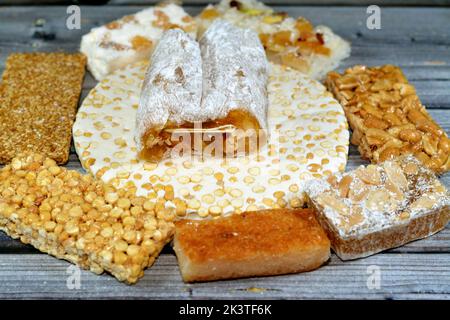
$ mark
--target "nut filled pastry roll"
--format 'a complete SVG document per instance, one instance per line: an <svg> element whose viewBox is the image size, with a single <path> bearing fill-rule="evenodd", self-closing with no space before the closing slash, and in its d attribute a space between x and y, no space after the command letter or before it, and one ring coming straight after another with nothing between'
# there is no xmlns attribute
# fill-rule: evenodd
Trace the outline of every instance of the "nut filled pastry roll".
<svg viewBox="0 0 450 320"><path fill-rule="evenodd" d="M197 120L202 92L202 69L200 49L198 43L182 30L178 29L171 29L164 33L153 53L151 59L151 63L146 73L142 88L136 120L136 129L135 138L140 155L144 158L161 158L170 144L171 135L166 129L179 127L187 123Z"/></svg>
<svg viewBox="0 0 450 320"><path fill-rule="evenodd" d="M209 28L200 41L200 45L180 30L171 30L164 35L156 48L144 81L137 116L137 125L136 138L140 155L143 159L158 160L169 156L172 149L178 155L188 149L196 154L205 152L213 156L221 156L227 154L235 155L242 151L246 153L257 149L266 139L268 99L267 95L268 65L263 48L256 34L250 31L237 28L226 22L218 21ZM182 141L183 147L174 149ZM214 143L214 149L207 146Z"/></svg>
<svg viewBox="0 0 450 320"><path fill-rule="evenodd" d="M259 140L258 145L262 145L267 136L268 125L267 120L268 97L267 88L269 66L264 49L257 34L253 30L239 28L223 20L216 20L207 30L200 40L200 44L203 67L203 93L201 109L205 115L219 124L228 126L247 131L244 137L248 137L251 131L255 132ZM247 144L244 151L249 151Z"/></svg>

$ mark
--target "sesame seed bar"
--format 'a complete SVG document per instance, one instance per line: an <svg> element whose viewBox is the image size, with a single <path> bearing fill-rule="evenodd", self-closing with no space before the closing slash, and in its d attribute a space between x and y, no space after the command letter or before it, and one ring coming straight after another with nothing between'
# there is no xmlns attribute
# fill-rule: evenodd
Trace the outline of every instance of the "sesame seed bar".
<svg viewBox="0 0 450 320"><path fill-rule="evenodd" d="M53 159L59 164L67 162L69 155L72 133L72 127L75 117L85 71L86 58L81 54L49 53L16 53L10 55L7 59L0 90L0 163L7 163L18 154L25 152L39 152Z"/></svg>
<svg viewBox="0 0 450 320"><path fill-rule="evenodd" d="M343 107L350 125L353 131L351 142L356 145L363 158L370 159L374 164L403 154L413 154L427 166L437 173L444 173L450 169L450 140L445 132L431 117L421 103L413 86L408 83L400 68L390 65L378 67L354 66L343 73L331 72L327 75L326 85L339 101Z"/></svg>
<svg viewBox="0 0 450 320"><path fill-rule="evenodd" d="M436 177L433 171L425 167L413 155L406 155L375 165L361 166L351 172L329 176L327 180L311 180L306 187L310 206L317 210L320 222L326 231L331 241L332 248L341 259L345 260L363 257L388 249L400 246L411 241L427 237L445 228L450 219L450 195L443 184Z"/></svg>
<svg viewBox="0 0 450 320"><path fill-rule="evenodd" d="M117 189L96 179L91 176L57 166L55 161L38 154L31 154L14 158L11 163L0 170L0 229L10 236L58 258L67 260L97 274L107 271L119 280L132 284L143 276L145 268L152 265L162 248L172 238L174 210L165 207L166 200L162 198L151 200L145 197L135 197L136 187Z"/></svg>

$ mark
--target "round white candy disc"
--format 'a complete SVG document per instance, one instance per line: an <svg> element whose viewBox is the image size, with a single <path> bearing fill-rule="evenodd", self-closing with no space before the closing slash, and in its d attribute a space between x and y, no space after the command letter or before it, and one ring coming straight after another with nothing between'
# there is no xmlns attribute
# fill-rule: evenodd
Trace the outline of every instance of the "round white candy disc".
<svg viewBox="0 0 450 320"><path fill-rule="evenodd" d="M109 75L90 92L80 108L73 128L76 151L84 168L105 181L111 181L117 186L136 186L138 194L154 197L159 189L173 190L174 197L183 200L189 212L195 212L202 217L266 208L297 207L304 204L303 189L305 181L344 170L347 161L349 133L345 116L341 106L321 84L294 70L272 64L268 88L269 98L268 120L270 135L268 143L256 154L245 157L201 160L194 157L175 158L153 163L138 159L134 138L135 120L142 82L147 67L146 63L138 63Z"/></svg>

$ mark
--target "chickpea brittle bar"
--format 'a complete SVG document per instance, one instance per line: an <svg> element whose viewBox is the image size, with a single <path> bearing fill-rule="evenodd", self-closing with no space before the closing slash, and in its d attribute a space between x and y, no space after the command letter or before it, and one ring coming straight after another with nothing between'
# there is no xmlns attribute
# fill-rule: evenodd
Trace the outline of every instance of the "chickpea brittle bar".
<svg viewBox="0 0 450 320"><path fill-rule="evenodd" d="M6 163L20 153L30 151L39 152L53 159L59 164L67 162L72 138L72 127L75 117L84 77L86 58L81 54L47 53L16 53L8 56L0 90L0 163Z"/></svg>
<svg viewBox="0 0 450 320"><path fill-rule="evenodd" d="M429 236L445 228L450 218L450 196L445 187L436 177L433 171L425 167L413 155L405 155L376 165L362 166L351 172L329 176L327 180L311 180L306 188L310 204L319 212L318 218L330 238L333 249L340 258L344 260L367 256L388 249L400 246L411 241Z"/></svg>
<svg viewBox="0 0 450 320"><path fill-rule="evenodd" d="M54 160L34 154L14 158L11 163L0 170L0 229L12 237L32 245L41 251L76 264L97 274L107 271L119 280L132 284L144 275L144 269L152 265L162 248L171 238L174 228L173 224L174 212L165 207L166 200L162 198L153 200L135 196L135 188L117 189L110 185L96 180L91 176L57 166Z"/></svg>
<svg viewBox="0 0 450 320"><path fill-rule="evenodd" d="M427 166L437 173L444 173L450 169L450 141L445 131L433 120L419 100L414 88L407 80L399 67L389 65L378 67L355 66L346 70L343 75L336 72L329 72L326 82L328 88L340 102L344 109L348 120L353 131L351 142L356 145L363 158L368 159L375 163L404 154L413 154Z"/></svg>

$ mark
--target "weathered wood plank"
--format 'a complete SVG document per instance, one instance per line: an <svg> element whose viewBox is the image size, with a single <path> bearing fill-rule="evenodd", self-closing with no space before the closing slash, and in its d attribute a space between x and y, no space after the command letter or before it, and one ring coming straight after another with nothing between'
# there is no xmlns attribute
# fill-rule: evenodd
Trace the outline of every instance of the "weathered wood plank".
<svg viewBox="0 0 450 320"><path fill-rule="evenodd" d="M429 109L450 109L450 66L447 71L445 67L438 71L437 70L435 78L448 74L449 78L437 80L431 79L417 79L413 76L418 75L422 71L422 77L434 77L432 69L428 69L427 67L419 67L420 71L415 71L416 67L408 67L403 69L410 82L414 85L423 104ZM82 97L81 102L97 82L88 72L86 75L83 87ZM344 65L338 70L343 71L345 67L349 67L360 62L355 58L353 57L344 63ZM378 64L378 65L386 63L386 62ZM352 61L355 63L348 63ZM427 69L429 73L427 74ZM410 76L410 74L414 75Z"/></svg>
<svg viewBox="0 0 450 320"><path fill-rule="evenodd" d="M445 27L449 25L450 9L446 8L382 8L381 25L381 30L369 30L366 26L367 13L365 7L346 7L328 6L326 11L322 7L304 6L273 6L276 10L288 12L292 16L305 16L315 24L324 24L329 26L339 34L350 40L363 42L371 44L376 43L391 43L430 44L445 45L450 43L450 29ZM135 12L144 8L146 6L107 6L99 7L81 6L82 30L68 30L65 25L67 15L65 6L37 7L30 6L20 7L4 7L0 14L1 21L5 23L5 27L0 30L0 39L10 39L17 42L30 39L33 34L32 29L34 21L39 18L43 18L46 22L44 30L55 34L54 42L59 39L74 40L94 26L110 21L121 16ZM202 7L184 6L190 14L197 14Z"/></svg>
<svg viewBox="0 0 450 320"><path fill-rule="evenodd" d="M355 0L263 0L263 3L277 5L294 5L298 6L302 5L327 6L331 5L350 6L366 6L370 5L389 6L444 6L450 4L450 1L446 0L432 0L428 1L424 0ZM158 3L160 0L111 0L107 3L114 5L136 5L154 3ZM220 1L218 0L186 0L182 2L187 5L193 4L203 5ZM25 2L30 0L19 0ZM8 2L13 0L7 0Z"/></svg>
<svg viewBox="0 0 450 320"><path fill-rule="evenodd" d="M352 56L342 63L340 70L355 64L377 65L391 63L402 66L406 74L415 85L425 104L430 108L450 108L450 86L448 82L450 78L450 46L442 44L430 46L429 44L417 41L413 43L405 43L395 35L397 31L389 26L379 31L367 31L367 33L359 33L354 31L361 27L355 18L351 19L350 16L357 14L361 8L345 8L332 7L327 10L320 10L314 7L305 7L300 9L295 7L280 7L294 14L303 14L320 23L324 23L333 27L337 33L348 37L353 43ZM5 59L9 53L20 51L63 51L74 52L78 50L81 35L86 32L92 27L123 15L137 11L142 7L121 7L109 6L105 7L83 7L83 30L69 30L65 28L65 7L46 7L45 10L34 7L11 7L0 12L0 21L4 21L7 27L0 29L0 72L3 68ZM435 9L421 10L421 17L426 16L429 21L426 25L428 29L421 33L425 29L411 16L417 16L415 9L406 9L399 12L394 8L385 8L388 22L393 23L393 19L401 16L406 26L398 32L405 34L418 34L417 39L426 36L433 37L438 36L434 41L444 43L440 37L450 39L445 30L450 30L450 10ZM32 24L38 18L43 18L47 21L48 31L55 34L55 40L45 40L33 38ZM91 76L87 76L84 88L90 88L96 83ZM188 11L195 12L198 8L187 7Z"/></svg>
<svg viewBox="0 0 450 320"><path fill-rule="evenodd" d="M402 8L390 7L382 8L381 23L381 30L369 30L366 26L367 13L365 7L346 7L328 6L326 11L320 7L306 6L302 7L296 6L273 6L276 10L288 12L292 16L305 16L315 24L326 24L342 36L354 42L388 43L449 45L450 41L450 8ZM30 6L18 7L5 7L0 13L0 21L5 22L5 27L0 30L0 39L8 39L14 42L29 40L33 33L33 24L36 19L42 18L46 21L44 30L55 34L54 42L60 39L70 39L74 40L94 26L107 22L127 14L133 13L144 8L145 6L81 6L82 30L68 30L65 25L67 15L65 6L36 7ZM186 11L192 14L197 14L203 7L185 6Z"/></svg>
<svg viewBox="0 0 450 320"><path fill-rule="evenodd" d="M449 67L432 67L422 66L424 67L409 66L403 67L405 74L409 80L416 88L418 94L424 104L431 109L450 109L450 64ZM84 80L82 98L84 98L88 93L97 83L97 82L88 71ZM344 62L343 66L338 69L342 71L347 67L360 63L356 57L352 57ZM388 63L387 61L380 63L381 64Z"/></svg>
<svg viewBox="0 0 450 320"><path fill-rule="evenodd" d="M409 81L414 84L412 85L419 86L419 90L425 91L425 87L421 87L422 83L426 83L426 94L433 95L435 88L438 95L442 90L444 94L449 92L450 84L444 81L450 81L450 65L448 66L402 66L402 69ZM92 89L98 83L89 72L87 72L85 78L83 85L83 89ZM357 58L351 57L343 63L343 65L337 70L342 71L346 68L358 63ZM434 82L439 82L436 87L434 87Z"/></svg>
<svg viewBox="0 0 450 320"><path fill-rule="evenodd" d="M412 242L400 247L392 249L384 253L450 253L450 225L447 225L446 229L428 238ZM17 240L12 239L2 232L0 232L0 255L13 253L18 254L38 253L40 252L29 245L26 245ZM173 253L171 246L167 245L163 250L163 254Z"/></svg>
<svg viewBox="0 0 450 320"><path fill-rule="evenodd" d="M450 1L446 0L375 0L377 1L369 0L264 0L263 2L267 4L282 5L309 5L330 6L328 5L357 6L377 5L384 6L444 6L450 4ZM94 0L79 0L78 3L86 4L103 3L107 3L110 5L121 5L125 6L134 5L146 5L155 4L161 2L160 0ZM56 4L60 5L67 4L73 4L73 1L65 0L3 0L0 5L25 5L48 4ZM186 0L182 2L186 5L202 5L219 2L217 0Z"/></svg>
<svg viewBox="0 0 450 320"><path fill-rule="evenodd" d="M450 1L446 0L375 0L377 1L369 0L264 0L263 2L267 4L282 5L306 5L325 6L334 5L357 6L379 5L382 6L444 6L450 4ZM125 6L134 5L147 5L159 3L162 0L93 0L79 0L78 3L91 5L97 3L107 3L110 5L121 5ZM0 6L13 5L26 5L47 4L68 5L73 4L73 1L65 0L3 0L0 4ZM204 5L218 2L218 0L186 0L182 2L186 5Z"/></svg>
<svg viewBox="0 0 450 320"><path fill-rule="evenodd" d="M408 71L417 77L410 80L448 80L450 71L450 51L448 46L432 46L421 44L417 44L410 46L404 46L400 44L382 44L370 46L354 43L352 45L352 55L344 61L338 70L342 70L356 64L374 65L391 64L398 65ZM28 41L21 43L4 41L0 36L0 71L3 70L5 61L8 55L15 52L29 52L38 51L49 52L54 51L77 52L79 48L79 39L75 40L61 40L57 42L34 40ZM435 63L440 65L431 65Z"/></svg>
<svg viewBox="0 0 450 320"><path fill-rule="evenodd" d="M107 275L97 276L89 272L81 271L81 286L79 290L71 290L67 288L67 267L71 264L43 255L20 255L6 254L0 256L0 299L33 298L96 298L100 299L119 298L133 299L137 298L176 299L226 298L237 299L267 299L271 298L296 299L302 298L323 299L337 298L344 299L366 298L375 299L402 299L406 298L425 299L450 299L450 254L400 254L378 255L354 261L343 262L335 256L322 268L308 273L273 277L257 278L196 284L185 284L181 281L175 255L164 255L159 258L154 266L146 271L146 275L135 286L128 286ZM380 289L369 289L367 283L370 272L368 267L380 269Z"/></svg>

